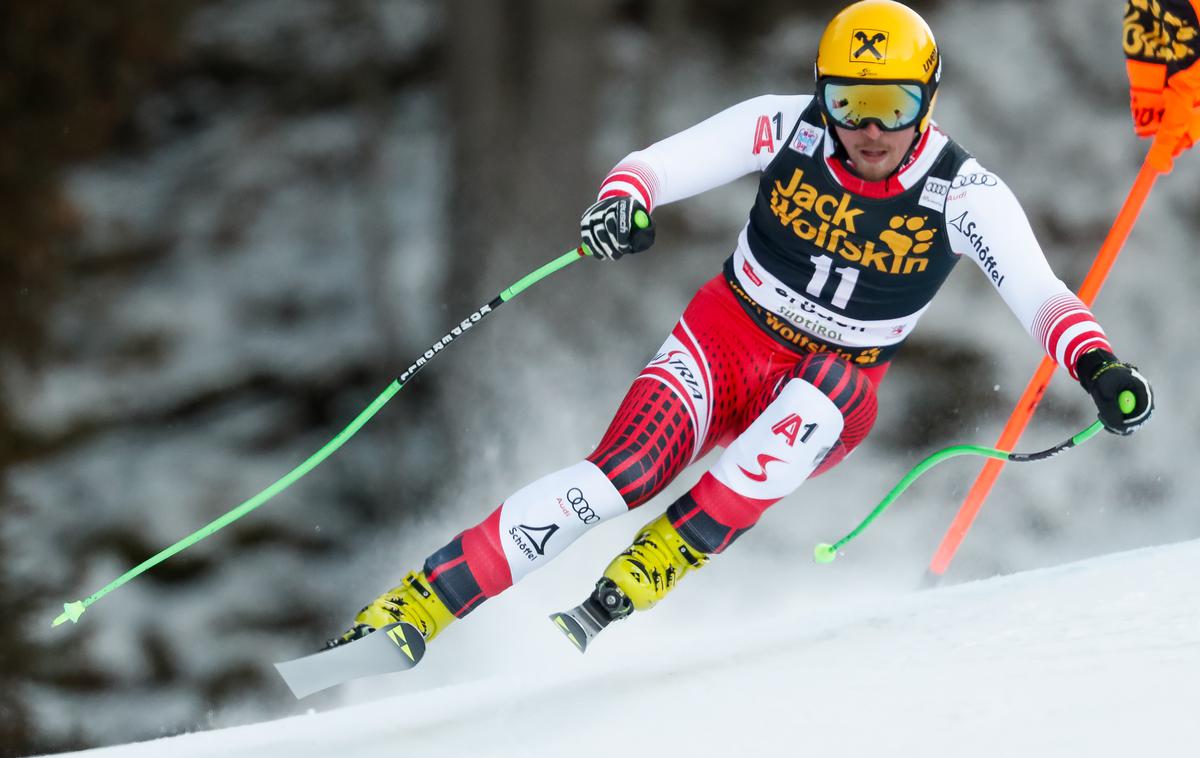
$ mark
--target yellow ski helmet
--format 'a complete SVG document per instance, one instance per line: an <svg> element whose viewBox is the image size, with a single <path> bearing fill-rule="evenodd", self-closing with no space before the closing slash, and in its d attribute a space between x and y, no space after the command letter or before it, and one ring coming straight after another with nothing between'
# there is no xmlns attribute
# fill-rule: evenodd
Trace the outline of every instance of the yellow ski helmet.
<svg viewBox="0 0 1200 758"><path fill-rule="evenodd" d="M927 129L941 75L941 56L932 32L921 16L903 4L889 0L861 0L848 6L835 16L821 36L815 67L818 99L827 121L853 130L873 121L886 130L900 130L916 124L918 135ZM868 85L897 85L892 87L861 87Z"/></svg>

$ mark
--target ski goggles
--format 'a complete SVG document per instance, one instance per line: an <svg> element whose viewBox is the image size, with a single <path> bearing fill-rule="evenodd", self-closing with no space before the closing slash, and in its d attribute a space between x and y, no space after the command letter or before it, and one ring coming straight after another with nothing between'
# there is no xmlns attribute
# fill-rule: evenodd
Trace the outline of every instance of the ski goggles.
<svg viewBox="0 0 1200 758"><path fill-rule="evenodd" d="M834 124L850 130L860 129L874 122L882 131L899 131L915 125L922 119L928 110L929 96L926 86L912 82L864 83L860 80L827 80L820 83L818 95L823 112Z"/></svg>

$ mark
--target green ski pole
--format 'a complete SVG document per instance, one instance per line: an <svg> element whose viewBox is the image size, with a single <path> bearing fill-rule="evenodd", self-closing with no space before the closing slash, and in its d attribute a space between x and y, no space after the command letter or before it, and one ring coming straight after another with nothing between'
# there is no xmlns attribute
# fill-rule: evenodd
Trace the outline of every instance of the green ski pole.
<svg viewBox="0 0 1200 758"><path fill-rule="evenodd" d="M588 251L582 246L565 253L535 270L504 290L494 299L471 314L423 353L346 427L327 444L279 480L225 514L131 569L83 600L65 603L63 612L53 620L52 627L69 621L76 623L88 608L102 598L156 565L207 537L251 512L273 498L314 469L354 435L432 359L458 337L527 288L585 256ZM635 215L635 222L641 229L649 225L649 218L642 210Z"/></svg>
<svg viewBox="0 0 1200 758"><path fill-rule="evenodd" d="M1097 421L1065 441L1045 450L1032 453L1017 453L978 445L958 445L945 448L927 457L911 469L858 526L845 536L832 544L824 543L818 544L814 550L814 559L817 563L826 564L835 561L839 549L857 537L924 473L938 464L951 458L967 455L975 455L1015 462L1029 462L1047 459L1083 443L1099 432L1103 427L1102 421ZM1122 412L1131 413L1137 402L1132 392L1125 391L1117 398Z"/></svg>

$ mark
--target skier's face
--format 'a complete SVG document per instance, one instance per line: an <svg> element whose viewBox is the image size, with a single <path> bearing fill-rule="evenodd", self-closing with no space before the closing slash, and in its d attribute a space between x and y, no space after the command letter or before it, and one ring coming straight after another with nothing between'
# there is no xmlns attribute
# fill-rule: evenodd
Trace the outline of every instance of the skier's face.
<svg viewBox="0 0 1200 758"><path fill-rule="evenodd" d="M867 181L880 181L891 175L898 167L913 142L916 132L915 125L903 130L891 132L881 130L875 123L869 123L863 128L851 130L839 126L835 126L838 137L845 148L858 174Z"/></svg>

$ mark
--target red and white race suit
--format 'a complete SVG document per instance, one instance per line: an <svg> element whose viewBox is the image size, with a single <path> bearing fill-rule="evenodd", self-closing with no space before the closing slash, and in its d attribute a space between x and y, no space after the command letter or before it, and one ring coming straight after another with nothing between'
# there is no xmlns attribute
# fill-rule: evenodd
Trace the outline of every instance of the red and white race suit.
<svg viewBox="0 0 1200 758"><path fill-rule="evenodd" d="M933 125L922 134L900 170L884 182L866 182L855 175L826 129L812 97L764 95L741 103L620 161L600 186L600 198L631 194L651 210L756 172L760 174L758 195L723 271L700 289L656 355L636 378L599 446L581 462L539 479L508 498L482 523L460 534L426 560L425 573L439 595L459 617L554 557L590 526L638 506L658 493L686 466L718 445L725 450L697 484L666 511L688 544L707 553L719 553L759 519L764 510L814 476L837 464L867 436L877 415L875 391L897 349L912 332L955 263L964 257L976 264L1029 334L1074 377L1077 358L1090 348L1112 349L1091 313L1052 272L1015 197L1004 182Z"/></svg>

